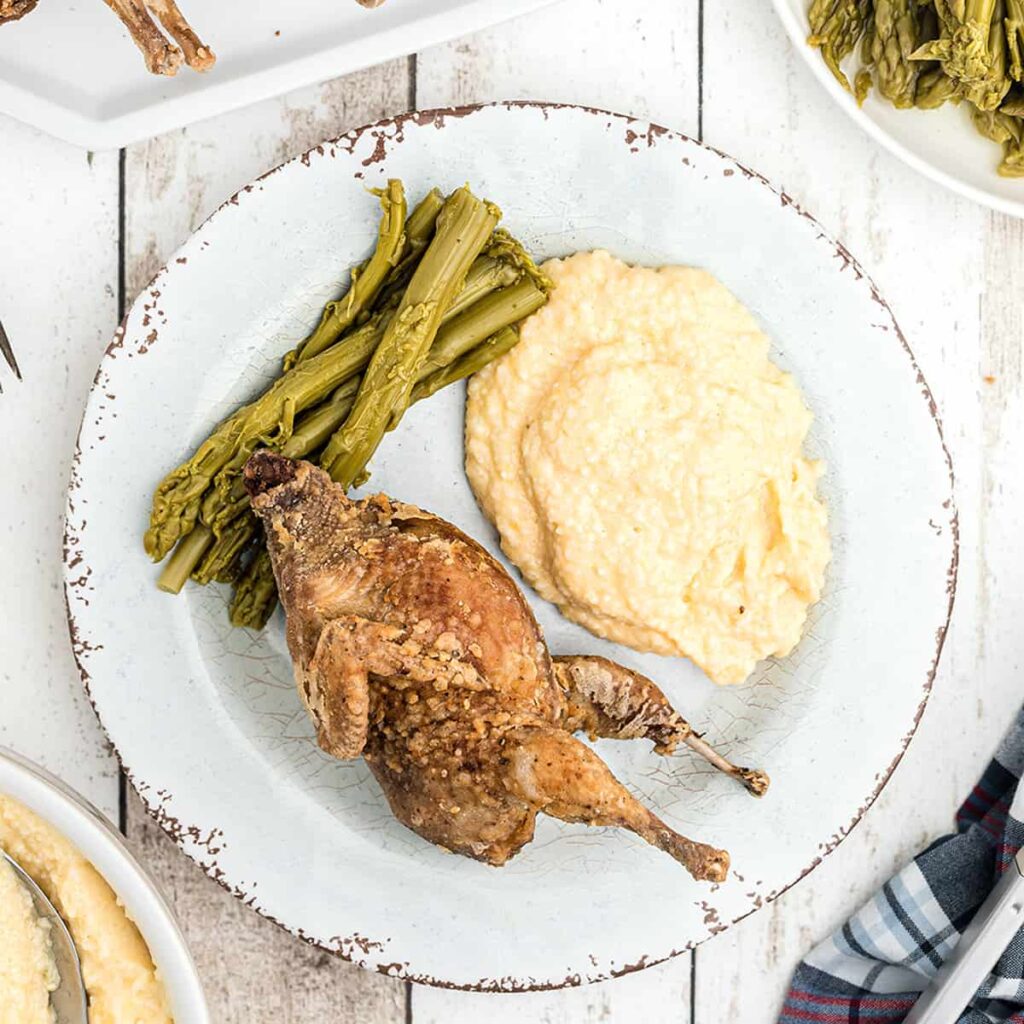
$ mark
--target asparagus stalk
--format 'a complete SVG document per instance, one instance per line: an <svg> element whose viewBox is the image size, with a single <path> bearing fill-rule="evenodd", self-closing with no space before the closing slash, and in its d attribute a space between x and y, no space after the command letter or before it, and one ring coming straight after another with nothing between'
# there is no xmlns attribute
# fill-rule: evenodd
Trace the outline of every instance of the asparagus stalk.
<svg viewBox="0 0 1024 1024"><path fill-rule="evenodd" d="M447 201L438 219L435 235L416 269L397 313L390 321L364 375L355 403L343 427L334 434L320 460L334 479L349 487L381 440L394 409L404 407L418 371L436 335L442 317L462 287L469 268L486 243L500 216L500 210L475 198L466 188L459 188Z"/></svg>
<svg viewBox="0 0 1024 1024"><path fill-rule="evenodd" d="M441 389L470 376L507 352L517 344L519 339L518 327L510 326L502 329L478 346L455 359L447 365L440 367L421 377L412 390L410 405L432 396Z"/></svg>
<svg viewBox="0 0 1024 1024"><path fill-rule="evenodd" d="M266 624L277 605L276 582L269 553L265 547L261 547L257 552L237 583L230 609L230 622L235 626L261 630Z"/></svg>
<svg viewBox="0 0 1024 1024"><path fill-rule="evenodd" d="M466 276L464 285L441 318L441 325L446 324L498 289L514 283L520 278L520 270L512 263L489 256L480 256L475 260Z"/></svg>
<svg viewBox="0 0 1024 1024"><path fill-rule="evenodd" d="M813 0L809 10L810 33L807 43L819 49L826 64L843 87L850 92L850 82L841 68L841 63L855 48L864 31L871 13L871 0Z"/></svg>
<svg viewBox="0 0 1024 1024"><path fill-rule="evenodd" d="M939 38L922 44L910 57L915 60L939 60L948 76L963 84L975 84L990 78L993 72L992 66L995 55L989 48L990 31L996 12L996 0L960 0L955 9L952 3L935 3L943 29Z"/></svg>
<svg viewBox="0 0 1024 1024"><path fill-rule="evenodd" d="M877 84L881 94L899 108L908 108L914 105L916 88L921 66L909 58L918 45L919 21L917 0L875 0L874 23L871 35L871 60L875 67Z"/></svg>
<svg viewBox="0 0 1024 1024"><path fill-rule="evenodd" d="M1017 138L1021 132L1017 119L1010 116L999 110L986 112L972 109L972 120L977 130L984 136L997 143L1004 144Z"/></svg>
<svg viewBox="0 0 1024 1024"><path fill-rule="evenodd" d="M229 507L241 498L247 508L247 497L240 481L242 468L254 449L254 445L243 445L233 457L217 472L201 504L200 519L219 533L227 509L227 519L233 518ZM521 273L516 266L490 257L479 257L470 269L463 289L442 319L442 324L447 324L494 290L513 283ZM353 376L339 387L326 405L331 406L339 398L349 399L345 409L350 411L360 378ZM297 446L290 444L291 428L279 431L279 443L272 445L286 454ZM390 313L374 321L374 345L378 344L390 317ZM480 340L491 334L490 329L481 334L479 326L473 326L478 314L473 313L469 322L469 330L472 336ZM298 446L303 455L328 440L329 434L313 446L308 446L300 439ZM331 433L339 426L334 417L329 417ZM369 361L370 352L367 348L360 372ZM502 305L512 305L517 299L502 300ZM443 330L438 337L446 336Z"/></svg>
<svg viewBox="0 0 1024 1024"><path fill-rule="evenodd" d="M352 270L352 288L340 299L326 306L320 324L311 336L284 357L284 367L286 371L302 359L309 358L336 342L353 324L362 324L368 317L372 306L378 311L387 307L396 289L400 292L420 255L431 239L438 214L443 206L444 198L436 186L420 201L406 220L396 263L388 272L375 297L368 299L354 316L347 316L350 307L346 305L346 315L343 319L331 316L331 309L356 300L352 297L357 282L365 291L369 285L366 274L374 271L374 260L381 258L382 245L390 245L393 241L394 220L390 218L391 205L387 206L388 214L381 222L377 249L372 257Z"/></svg>
<svg viewBox="0 0 1024 1024"><path fill-rule="evenodd" d="M1010 57L1009 74L1013 80L1019 82L1024 80L1024 58L1022 58L1022 41L1024 41L1024 0L1006 0L1006 17L1004 21L1005 35Z"/></svg>
<svg viewBox="0 0 1024 1024"><path fill-rule="evenodd" d="M994 16L990 26L988 47L990 56L988 73L981 79L967 88L964 95L980 110L989 111L997 109L1011 87L1011 80L1008 73L1008 48L1004 23L1005 5L1003 0L997 0Z"/></svg>
<svg viewBox="0 0 1024 1024"><path fill-rule="evenodd" d="M176 594L180 592L195 566L214 541L213 531L200 523L177 544L172 556L158 578L157 587L166 592Z"/></svg>
<svg viewBox="0 0 1024 1024"><path fill-rule="evenodd" d="M502 227L494 231L486 251L487 255L515 267L520 273L529 276L538 287L546 293L550 291L552 282L537 265L518 240Z"/></svg>
<svg viewBox="0 0 1024 1024"><path fill-rule="evenodd" d="M418 372L414 395L427 379L478 348L493 353L481 365L500 354L495 347L494 338L501 330L520 321L540 307L546 300L546 294L530 280L525 279L491 295L443 326ZM281 453L290 458L303 458L321 447L345 421L354 404L354 395L361 381L357 377L337 392L330 402L312 412L298 424L291 438L281 449ZM236 494L245 495L244 486Z"/></svg>
<svg viewBox="0 0 1024 1024"><path fill-rule="evenodd" d="M991 111L982 111L974 110L971 115L975 126L981 134L1003 146L1003 157L997 168L998 173L1005 177L1024 177L1024 120L999 110Z"/></svg>
<svg viewBox="0 0 1024 1024"><path fill-rule="evenodd" d="M1002 177L1015 178L1024 177L1024 144L1020 138L1010 140L1004 144L1004 151L1003 158L997 166L997 171Z"/></svg>
<svg viewBox="0 0 1024 1024"><path fill-rule="evenodd" d="M405 289L419 259L433 237L437 218L444 204L445 198L436 186L421 201L410 215L406 225L406 242L400 262L389 274L379 294L378 303L392 302L396 305Z"/></svg>
<svg viewBox="0 0 1024 1024"><path fill-rule="evenodd" d="M214 530L214 540L203 552L202 558L191 573L189 578L201 585L206 585L212 582L233 582L243 553L253 539L254 531L239 529L225 529L218 536ZM243 514L247 512L247 505L241 509ZM251 515L246 515L246 520L252 519Z"/></svg>
<svg viewBox="0 0 1024 1024"><path fill-rule="evenodd" d="M425 360L420 364L414 387L436 372L444 369L474 347L503 329L524 319L542 306L546 300L546 293L528 276L515 284L488 295L446 325L439 333ZM393 408L387 429L393 430L412 401L411 389L406 399ZM357 469L362 474L369 457Z"/></svg>
<svg viewBox="0 0 1024 1024"><path fill-rule="evenodd" d="M947 76L940 66L921 73L919 78L915 96L915 106L922 109L934 109L939 107L949 100L959 99L961 95L959 83Z"/></svg>
<svg viewBox="0 0 1024 1024"><path fill-rule="evenodd" d="M405 245L405 222L407 205L402 184L398 179L391 179L384 190L373 190L380 200L383 213L379 226L377 245L370 259L364 265L352 269L350 286L342 297L326 304L320 322L309 337L285 357L283 368L287 371L295 365L319 354L335 342L357 319L362 313L371 307L388 275L401 260Z"/></svg>
<svg viewBox="0 0 1024 1024"><path fill-rule="evenodd" d="M405 225L405 236L401 259L395 271L400 271L404 265L416 261L429 244L434 232L437 218L444 204L444 196L438 188L434 186L414 208Z"/></svg>

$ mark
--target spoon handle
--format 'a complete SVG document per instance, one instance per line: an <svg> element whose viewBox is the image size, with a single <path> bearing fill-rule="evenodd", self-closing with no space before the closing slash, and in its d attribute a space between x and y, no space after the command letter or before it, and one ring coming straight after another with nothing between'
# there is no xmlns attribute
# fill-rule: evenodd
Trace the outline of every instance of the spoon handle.
<svg viewBox="0 0 1024 1024"><path fill-rule="evenodd" d="M905 1024L955 1024L966 1007L1024 922L1024 849L1016 855L963 934L952 954L938 971L930 985L921 995L905 1019Z"/></svg>

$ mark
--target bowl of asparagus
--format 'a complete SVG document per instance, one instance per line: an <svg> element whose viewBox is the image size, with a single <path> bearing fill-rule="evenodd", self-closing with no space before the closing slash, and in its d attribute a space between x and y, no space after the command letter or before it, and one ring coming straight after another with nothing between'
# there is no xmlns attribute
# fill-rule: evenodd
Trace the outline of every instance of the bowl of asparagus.
<svg viewBox="0 0 1024 1024"><path fill-rule="evenodd" d="M773 0L793 44L821 85L865 131L912 167L954 191L1002 212L1024 217L1024 2L1017 0Z"/></svg>

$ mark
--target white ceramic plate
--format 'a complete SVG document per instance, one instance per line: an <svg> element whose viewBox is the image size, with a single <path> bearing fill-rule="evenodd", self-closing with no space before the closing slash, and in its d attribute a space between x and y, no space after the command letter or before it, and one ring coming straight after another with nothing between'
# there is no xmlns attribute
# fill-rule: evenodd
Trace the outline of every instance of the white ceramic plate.
<svg viewBox="0 0 1024 1024"><path fill-rule="evenodd" d="M101 364L81 433L67 511L68 598L78 661L102 721L142 797L193 858L245 900L302 936L377 970L429 982L493 990L556 986L600 979L664 959L714 934L793 884L841 840L878 793L909 740L930 688L952 601L956 543L950 467L930 395L886 305L854 260L790 199L725 156L676 134L613 114L555 106L507 104L407 116L352 132L252 183L210 219L140 296ZM314 324L342 269L365 255L375 234L377 208L364 189L392 175L402 177L413 192L465 182L503 205L506 225L541 257L601 246L632 262L700 264L718 275L758 316L775 343L775 357L796 375L816 415L810 448L829 463L823 485L836 547L826 592L794 657L765 666L745 688L717 688L686 661L643 656L598 641L530 594L553 651L606 651L655 677L696 725L740 761L764 767L775 781L761 803L685 755L661 760L644 744L600 743L615 772L678 829L732 851L734 872L721 887L695 883L675 862L629 835L540 820L536 841L501 871L442 853L396 823L363 762L337 763L319 752L294 690L279 620L260 637L228 627L223 590L190 588L178 599L158 592L140 541L154 484L234 406L268 381L284 351ZM496 538L477 508L462 471L463 393L453 388L416 407L377 454L372 485L443 515L497 552Z"/></svg>
<svg viewBox="0 0 1024 1024"><path fill-rule="evenodd" d="M210 1018L198 976L183 937L167 905L153 881L130 853L121 835L96 808L54 776L5 748L0 747L0 793L14 798L42 817L68 838L95 867L115 892L145 940L164 983L174 1019L182 1024L209 1024Z"/></svg>
<svg viewBox="0 0 1024 1024"><path fill-rule="evenodd" d="M937 110L898 110L872 92L861 108L853 96L843 89L825 65L818 51L805 43L810 29L806 13L811 0L772 0L797 52L805 59L818 81L852 119L871 136L914 169L958 193L989 207L1019 217L1024 217L1024 179L1001 178L996 171L1001 147L981 136L973 127L966 109L948 104ZM851 56L850 68L856 61Z"/></svg>
<svg viewBox="0 0 1024 1024"><path fill-rule="evenodd" d="M367 10L352 0L215 0L182 0L180 6L219 58L216 67L205 75L183 69L173 78L148 74L141 56L118 19L101 0L46 0L16 24L0 25L0 111L92 151L114 148L298 88L403 55L542 7L552 0L388 0L381 9Z"/></svg>

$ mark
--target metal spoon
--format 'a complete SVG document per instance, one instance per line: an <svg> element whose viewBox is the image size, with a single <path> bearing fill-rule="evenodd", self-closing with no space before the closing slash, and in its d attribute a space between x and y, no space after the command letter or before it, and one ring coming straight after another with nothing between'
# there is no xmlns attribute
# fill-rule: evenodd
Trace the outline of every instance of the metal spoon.
<svg viewBox="0 0 1024 1024"><path fill-rule="evenodd" d="M58 1024L87 1024L87 996L82 975L80 959L73 939L65 923L49 899L30 875L6 851L0 850L0 855L10 864L18 878L31 895L38 914L49 922L53 952L60 979L57 989L51 994L51 1004L55 1012Z"/></svg>

